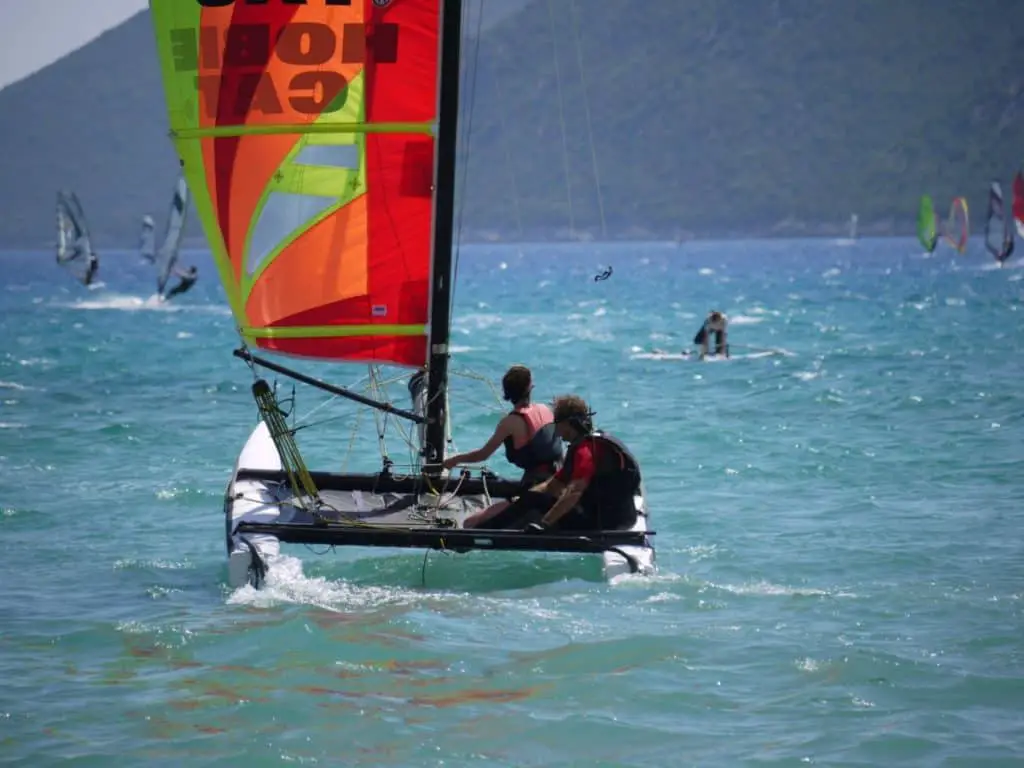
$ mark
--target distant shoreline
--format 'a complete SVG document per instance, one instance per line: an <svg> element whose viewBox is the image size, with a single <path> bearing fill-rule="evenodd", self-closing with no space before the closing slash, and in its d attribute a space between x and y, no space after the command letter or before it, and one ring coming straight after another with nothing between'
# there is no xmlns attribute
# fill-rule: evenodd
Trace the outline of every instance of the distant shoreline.
<svg viewBox="0 0 1024 768"><path fill-rule="evenodd" d="M459 243L465 245L532 245L548 243L559 244L600 245L619 243L651 243L676 244L766 240L848 240L848 231L843 228L828 232L738 232L681 237L654 233L624 233L618 236L601 238L587 234L573 238L552 233L537 233L532 237L498 237L474 233L462 238ZM31 252L52 251L54 247L53 242L32 243L0 243L0 252L27 251ZM911 238L916 236L916 231L864 231L858 233L857 240L880 238ZM98 237L94 239L96 251L134 252L138 247L129 240L127 245L107 242L106 238ZM186 238L182 246L183 250L209 250L208 244L204 238Z"/></svg>

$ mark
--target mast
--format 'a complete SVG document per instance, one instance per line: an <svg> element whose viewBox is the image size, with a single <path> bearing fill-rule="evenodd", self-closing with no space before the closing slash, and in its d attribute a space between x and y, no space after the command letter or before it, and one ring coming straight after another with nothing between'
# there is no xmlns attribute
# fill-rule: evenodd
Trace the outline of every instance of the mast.
<svg viewBox="0 0 1024 768"><path fill-rule="evenodd" d="M447 415L447 387L450 329L453 236L455 200L455 176L459 95L462 0L442 0L441 53L439 84L440 99L434 221L433 257L432 266L426 415L428 420L425 431L423 450L424 464L440 464L444 457ZM441 470L438 466L427 471L435 474Z"/></svg>

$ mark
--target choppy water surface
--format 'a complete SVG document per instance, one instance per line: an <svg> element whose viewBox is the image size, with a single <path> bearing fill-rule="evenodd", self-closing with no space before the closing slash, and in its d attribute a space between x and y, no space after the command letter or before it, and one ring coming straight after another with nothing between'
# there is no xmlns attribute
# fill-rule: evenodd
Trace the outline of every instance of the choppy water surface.
<svg viewBox="0 0 1024 768"><path fill-rule="evenodd" d="M624 438L642 459L656 527L660 575L606 585L579 559L477 553L458 556L358 549L321 555L297 546L265 591L226 589L221 498L232 464L255 419L246 367L230 355L237 339L207 256L199 256L201 283L178 304L152 303L152 275L129 255L104 255L101 287L89 292L63 277L47 254L0 255L0 529L5 587L0 598L0 756L33 767L75 757L84 765L138 764L586 765L1019 765L1024 761L1022 657L1022 353L1020 269L990 269L980 254L923 259L911 241L863 241L847 248L826 240L805 242L469 247L463 251L456 297L455 368L497 379L511 361L534 366L540 396L578 390L592 402L599 424ZM711 364L643 357L654 349L679 351L711 307L728 311L737 355L772 349L780 353ZM457 444L469 449L489 435L497 405L483 382L458 380ZM349 445L356 410L330 407L309 417L333 419L302 436L318 467L339 468ZM372 416L362 414L352 469L379 465ZM363 368L301 366L340 383L358 383ZM299 414L321 405L320 395L299 389ZM615 275L596 283L592 276L611 263ZM401 461L402 441L392 438L388 449Z"/></svg>

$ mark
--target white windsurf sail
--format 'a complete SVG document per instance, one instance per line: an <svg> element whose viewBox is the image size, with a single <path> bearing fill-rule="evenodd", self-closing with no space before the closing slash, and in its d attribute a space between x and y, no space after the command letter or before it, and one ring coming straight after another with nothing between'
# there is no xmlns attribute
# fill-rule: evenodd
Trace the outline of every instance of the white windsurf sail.
<svg viewBox="0 0 1024 768"><path fill-rule="evenodd" d="M1011 256L1014 248L1013 232L1008 218L1005 214L1004 201L1000 183L996 181L991 181L985 225L985 240L986 248L997 262L1002 263Z"/></svg>
<svg viewBox="0 0 1024 768"><path fill-rule="evenodd" d="M98 267L98 259L92 248L91 240L83 208L75 193L60 191L57 196L56 217L58 234L56 257L58 263L86 285L90 283Z"/></svg>
<svg viewBox="0 0 1024 768"><path fill-rule="evenodd" d="M145 215L142 220L140 236L139 251L142 258L151 263L155 263L156 254L155 233L155 227L154 222L151 216Z"/></svg>
<svg viewBox="0 0 1024 768"><path fill-rule="evenodd" d="M189 194L186 182L183 176L177 180L170 208L164 238L155 257L155 262L157 269L157 279L158 293L163 294L167 283L173 272L180 250L189 203Z"/></svg>

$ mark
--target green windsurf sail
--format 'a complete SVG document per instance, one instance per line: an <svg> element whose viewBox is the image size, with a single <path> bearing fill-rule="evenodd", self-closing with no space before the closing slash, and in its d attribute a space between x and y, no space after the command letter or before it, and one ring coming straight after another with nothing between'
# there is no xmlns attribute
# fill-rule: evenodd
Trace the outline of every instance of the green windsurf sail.
<svg viewBox="0 0 1024 768"><path fill-rule="evenodd" d="M920 202L917 227L918 238L927 253L933 253L938 242L939 236L936 213L932 199L929 195L923 195Z"/></svg>

